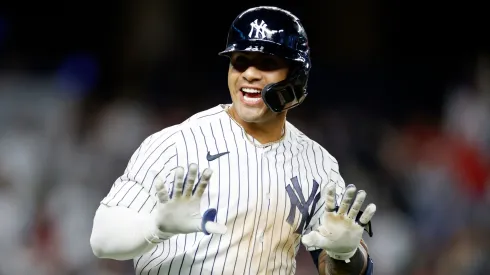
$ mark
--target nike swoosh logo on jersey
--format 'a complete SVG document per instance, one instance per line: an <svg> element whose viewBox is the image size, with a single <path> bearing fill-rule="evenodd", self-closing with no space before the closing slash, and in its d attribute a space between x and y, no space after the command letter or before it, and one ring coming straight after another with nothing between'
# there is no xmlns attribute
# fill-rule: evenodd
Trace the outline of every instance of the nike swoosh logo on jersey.
<svg viewBox="0 0 490 275"><path fill-rule="evenodd" d="M216 155L211 155L209 151L208 150L207 159L208 161L212 161L220 157L229 153L230 152L226 152L215 154Z"/></svg>

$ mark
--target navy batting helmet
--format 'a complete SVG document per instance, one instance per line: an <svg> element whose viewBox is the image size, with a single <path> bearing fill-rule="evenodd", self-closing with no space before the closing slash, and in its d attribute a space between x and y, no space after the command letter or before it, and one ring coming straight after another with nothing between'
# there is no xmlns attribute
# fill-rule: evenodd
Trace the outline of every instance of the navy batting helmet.
<svg viewBox="0 0 490 275"><path fill-rule="evenodd" d="M218 54L230 57L232 52L257 52L274 55L284 58L291 61L293 65L287 78L277 83L268 84L262 91L262 98L266 105L274 112L281 112L301 104L307 95L307 83L311 67L310 52L307 35L299 19L288 11L275 7L262 6L249 9L245 11L236 17L231 26L228 33L226 49Z"/></svg>

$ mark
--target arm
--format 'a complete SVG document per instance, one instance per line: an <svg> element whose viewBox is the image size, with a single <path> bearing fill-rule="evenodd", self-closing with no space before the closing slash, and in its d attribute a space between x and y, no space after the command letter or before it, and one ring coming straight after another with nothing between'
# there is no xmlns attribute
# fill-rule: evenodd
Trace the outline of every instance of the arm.
<svg viewBox="0 0 490 275"><path fill-rule="evenodd" d="M175 168L174 192L171 199L163 181L157 181L156 190L157 203L155 209L151 214L139 213L129 208L117 206L113 207L100 206L96 214L91 239L91 244L94 254L100 258L108 258L118 260L125 260L132 259L147 252L157 244L177 234L185 234L198 232L221 234L226 233L226 226L215 223L215 211L206 211L202 217L200 211L200 201L212 174L211 170L205 168L193 194L194 181L197 177L197 164L191 164L184 180L184 167Z"/></svg>
<svg viewBox="0 0 490 275"><path fill-rule="evenodd" d="M144 254L160 243L177 234L186 234L195 232L216 233L223 234L227 227L212 222L213 216L201 217L200 200L212 174L211 170L205 168L193 193L198 168L196 164L190 164L186 178L184 167L178 166L176 159L177 152L174 141L164 136L157 137L151 143L146 140L137 152L133 155L124 175L118 179L107 196L103 200L95 215L90 242L94 255L100 258L108 258L118 260L129 260ZM173 183L166 180L174 173ZM173 189L171 198L167 189Z"/></svg>
<svg viewBox="0 0 490 275"><path fill-rule="evenodd" d="M117 260L129 260L144 254L160 242L155 236L159 233L156 229L155 220L150 213L155 210L157 202L155 183L160 180L164 185L169 175L169 167L177 166L176 157L176 149L173 141L161 132L149 137L143 141L141 145L132 155L124 174L116 180L110 191L102 201L95 214L90 242L94 255L100 258L107 258ZM148 164L155 163L150 166Z"/></svg>
<svg viewBox="0 0 490 275"><path fill-rule="evenodd" d="M94 255L99 258L108 258L116 260L128 260L139 256L154 248L159 241L156 237L159 233L155 224L155 220L150 214L144 213L139 213L131 209L122 206L108 207L101 204L96 212L90 242ZM165 238L162 233L160 237Z"/></svg>

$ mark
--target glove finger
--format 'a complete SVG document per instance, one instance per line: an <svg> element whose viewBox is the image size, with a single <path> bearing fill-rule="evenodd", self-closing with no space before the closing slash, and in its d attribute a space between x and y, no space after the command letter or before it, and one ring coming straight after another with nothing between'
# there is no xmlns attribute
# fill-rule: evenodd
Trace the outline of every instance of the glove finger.
<svg viewBox="0 0 490 275"><path fill-rule="evenodd" d="M323 191L324 191L325 194L324 194L326 202L326 210L327 212L331 212L335 210L336 206L336 185L334 182L330 182Z"/></svg>
<svg viewBox="0 0 490 275"><path fill-rule="evenodd" d="M195 196L199 198L202 197L203 194L208 185L210 179L212 174L212 170L208 168L206 168L203 172L199 181L198 185L196 189Z"/></svg>
<svg viewBox="0 0 490 275"><path fill-rule="evenodd" d="M160 203L167 203L169 200L169 196L167 191L166 188L162 188L157 192L157 196Z"/></svg>
<svg viewBox="0 0 490 275"><path fill-rule="evenodd" d="M224 234L227 232L227 228L226 225L215 223L217 222L209 222L209 221L205 223L205 229L208 233L213 234Z"/></svg>
<svg viewBox="0 0 490 275"><path fill-rule="evenodd" d="M156 178L155 179L155 183L156 181L155 186L156 192L158 192L163 189L165 189L165 182L163 178L159 175L158 174Z"/></svg>
<svg viewBox="0 0 490 275"><path fill-rule="evenodd" d="M353 185L348 185L342 199L341 203L339 207L338 214L341 215L345 215L347 212L355 195L356 191L356 187Z"/></svg>
<svg viewBox="0 0 490 275"><path fill-rule="evenodd" d="M369 222L372 218L374 215L376 211L376 205L374 204L369 204L364 211L359 220L359 221L363 227L364 226L369 223Z"/></svg>
<svg viewBox="0 0 490 275"><path fill-rule="evenodd" d="M302 237L302 242L305 246L310 247L317 247L322 248L326 247L326 238L316 231L313 231L307 234Z"/></svg>
<svg viewBox="0 0 490 275"><path fill-rule="evenodd" d="M192 163L192 164L189 165L188 172L185 183L184 187L183 194L185 197L190 197L192 194L192 192L197 175L198 168L197 164Z"/></svg>
<svg viewBox="0 0 490 275"><path fill-rule="evenodd" d="M348 216L349 219L355 220L359 212L361 207L364 202L366 197L366 192L363 190L361 190L357 192L357 195L351 208L349 211Z"/></svg>
<svg viewBox="0 0 490 275"><path fill-rule="evenodd" d="M185 173L184 168L179 166L175 170L174 182L173 197L178 198L180 198L182 195L183 185L184 179L184 175Z"/></svg>

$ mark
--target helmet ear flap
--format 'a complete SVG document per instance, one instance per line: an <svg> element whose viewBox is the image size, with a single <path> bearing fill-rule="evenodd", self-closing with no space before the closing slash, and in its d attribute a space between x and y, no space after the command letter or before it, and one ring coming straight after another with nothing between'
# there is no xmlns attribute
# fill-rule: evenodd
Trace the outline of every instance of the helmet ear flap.
<svg viewBox="0 0 490 275"><path fill-rule="evenodd" d="M268 107L268 108L274 112L279 113L285 110L288 104L295 101L296 98L293 87L288 81L284 80L279 82L266 85L262 91L261 95L264 102Z"/></svg>
<svg viewBox="0 0 490 275"><path fill-rule="evenodd" d="M295 107L302 103L306 96L303 86L295 86L289 80L284 80L279 82L271 84L266 85L262 91L261 95L264 102L269 109L276 113L279 113Z"/></svg>
<svg viewBox="0 0 490 275"><path fill-rule="evenodd" d="M308 78L308 70L305 64L293 64L290 72L285 80L276 83L272 83L265 86L261 93L263 101L268 107L268 108L274 112L279 113L297 106L303 102L307 95L306 89L306 85Z"/></svg>

